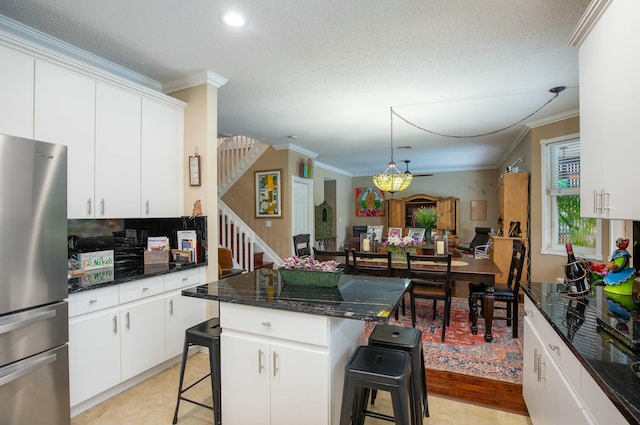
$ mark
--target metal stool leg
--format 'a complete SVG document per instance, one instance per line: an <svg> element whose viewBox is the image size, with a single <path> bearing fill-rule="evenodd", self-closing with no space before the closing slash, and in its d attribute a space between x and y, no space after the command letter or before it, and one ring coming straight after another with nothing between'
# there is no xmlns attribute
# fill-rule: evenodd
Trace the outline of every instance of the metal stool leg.
<svg viewBox="0 0 640 425"><path fill-rule="evenodd" d="M176 406L174 415L172 423L175 425L178 420L178 415L179 407L181 399L185 368L187 359L189 344L187 339L185 337L181 367L180 375L178 392Z"/></svg>

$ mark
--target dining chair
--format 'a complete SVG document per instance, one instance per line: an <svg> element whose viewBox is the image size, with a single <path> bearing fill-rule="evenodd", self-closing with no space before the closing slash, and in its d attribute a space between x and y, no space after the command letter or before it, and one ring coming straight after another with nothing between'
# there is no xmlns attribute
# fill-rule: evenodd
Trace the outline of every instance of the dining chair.
<svg viewBox="0 0 640 425"><path fill-rule="evenodd" d="M508 326L512 326L512 334L513 338L518 338L518 304L520 283L523 271L524 262L526 255L526 247L523 241L517 240L513 240L513 248L508 278L506 284L499 284L494 286L494 302L499 302L499 305L494 305L494 312L498 310L505 310L505 316L493 316L493 320L505 320ZM484 284L476 282L469 282L469 317L472 324L472 329L477 329L478 308L483 305L486 294L486 288Z"/></svg>
<svg viewBox="0 0 640 425"><path fill-rule="evenodd" d="M437 301L444 301L443 319L441 337L441 341L445 342L446 327L450 325L451 297L451 255L450 253L445 256L423 255L415 255L407 252L407 268L411 282L409 291L412 325L414 328L416 323L415 302L416 299L429 299L433 300L433 318L435 321L436 315Z"/></svg>
<svg viewBox="0 0 640 425"><path fill-rule="evenodd" d="M364 252L352 250L352 261L351 265L352 269L352 273L358 275L381 276L392 277L392 260L390 251L383 253Z"/></svg>
<svg viewBox="0 0 640 425"><path fill-rule="evenodd" d="M340 263L339 267L343 268L345 274L349 274L350 270L349 251L346 249L342 251L337 251L319 250L314 247L313 249L314 253L313 258L319 261L327 261L332 260L336 261Z"/></svg>
<svg viewBox="0 0 640 425"><path fill-rule="evenodd" d="M392 263L391 250L384 253L362 252L353 250L352 254L351 273L358 275L381 276L388 277L392 277ZM406 303L403 295L401 304L403 317L405 315ZM393 312L397 321L399 315L397 307Z"/></svg>
<svg viewBox="0 0 640 425"><path fill-rule="evenodd" d="M298 257L309 256L311 255L310 238L310 234L299 234L293 236L293 242L295 255Z"/></svg>

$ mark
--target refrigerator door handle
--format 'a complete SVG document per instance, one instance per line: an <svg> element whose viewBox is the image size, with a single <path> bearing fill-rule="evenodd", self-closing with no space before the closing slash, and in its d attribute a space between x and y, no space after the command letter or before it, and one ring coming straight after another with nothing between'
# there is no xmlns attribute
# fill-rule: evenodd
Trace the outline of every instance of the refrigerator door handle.
<svg viewBox="0 0 640 425"><path fill-rule="evenodd" d="M33 323L45 320L47 320L56 316L56 310L48 310L50 311L40 312L36 314L13 321L11 321L5 324L0 323L0 334L7 333L26 326Z"/></svg>
<svg viewBox="0 0 640 425"><path fill-rule="evenodd" d="M0 387L18 379L45 365L49 363L55 362L57 358L57 354L53 354L36 360L31 362L25 366L19 369L10 368L8 372L4 374L0 374Z"/></svg>

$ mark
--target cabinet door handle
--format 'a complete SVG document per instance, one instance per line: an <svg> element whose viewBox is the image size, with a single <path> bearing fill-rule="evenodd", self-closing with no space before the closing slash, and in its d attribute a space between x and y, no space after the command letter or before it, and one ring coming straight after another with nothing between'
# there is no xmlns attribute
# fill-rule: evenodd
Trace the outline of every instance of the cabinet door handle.
<svg viewBox="0 0 640 425"><path fill-rule="evenodd" d="M263 324L261 325L267 327L271 327L271 322L266 321L268 322L264 322L260 323Z"/></svg>
<svg viewBox="0 0 640 425"><path fill-rule="evenodd" d="M98 300L96 299L93 299L89 300L90 305L91 304L94 304L98 302Z"/></svg>
<svg viewBox="0 0 640 425"><path fill-rule="evenodd" d="M602 189L602 211L604 214L606 209L607 214L610 210L610 192L606 192L605 189Z"/></svg>
<svg viewBox="0 0 640 425"><path fill-rule="evenodd" d="M129 329L131 328L130 316L130 312L127 312L126 315L126 328Z"/></svg>
<svg viewBox="0 0 640 425"><path fill-rule="evenodd" d="M277 361L278 357L277 352L274 351L273 354L273 376L275 377L277 374L278 369L277 366Z"/></svg>
<svg viewBox="0 0 640 425"><path fill-rule="evenodd" d="M148 199L145 203L145 211L146 215L149 215L150 211L150 203Z"/></svg>
<svg viewBox="0 0 640 425"><path fill-rule="evenodd" d="M553 351L557 351L559 354L559 348L561 348L557 345L553 345L549 343L549 348Z"/></svg>
<svg viewBox="0 0 640 425"><path fill-rule="evenodd" d="M89 217L92 213L92 200L90 197L87 201L87 214Z"/></svg>
<svg viewBox="0 0 640 425"><path fill-rule="evenodd" d="M183 277L182 280L184 282L189 280L189 278L187 277Z"/></svg>
<svg viewBox="0 0 640 425"><path fill-rule="evenodd" d="M546 379L545 375L543 372L543 366L546 366L546 363L540 360L538 368L538 382L542 382L541 381ZM541 356L540 357L541 359Z"/></svg>
<svg viewBox="0 0 640 425"><path fill-rule="evenodd" d="M113 320L113 330L114 334L116 334L118 333L117 316L118 315L114 315Z"/></svg>
<svg viewBox="0 0 640 425"><path fill-rule="evenodd" d="M593 209L593 212L597 214L598 212L599 214L598 201L598 190L596 189L594 189Z"/></svg>
<svg viewBox="0 0 640 425"><path fill-rule="evenodd" d="M538 373L538 367L539 357L537 348L535 348L534 351L534 360L533 371L534 373ZM538 379L539 381L539 378Z"/></svg>
<svg viewBox="0 0 640 425"><path fill-rule="evenodd" d="M100 213L103 217L105 214L105 201L103 197L100 202Z"/></svg>
<svg viewBox="0 0 640 425"><path fill-rule="evenodd" d="M173 301L174 300L170 300L169 304L170 308L170 315L173 315L174 313L173 306L174 308Z"/></svg>
<svg viewBox="0 0 640 425"><path fill-rule="evenodd" d="M258 373L261 374L264 367L264 352L260 349L258 349L258 361L259 359L258 368Z"/></svg>

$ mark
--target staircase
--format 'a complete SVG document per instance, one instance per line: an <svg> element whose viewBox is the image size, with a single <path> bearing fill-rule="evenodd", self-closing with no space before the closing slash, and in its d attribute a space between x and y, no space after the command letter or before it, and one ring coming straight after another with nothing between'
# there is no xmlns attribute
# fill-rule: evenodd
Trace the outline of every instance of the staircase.
<svg viewBox="0 0 640 425"><path fill-rule="evenodd" d="M241 268L248 271L252 271L259 268L272 268L283 263L282 259L239 217L220 199L226 192L251 166L268 148L267 144L245 136L234 136L232 137L218 139L218 194L219 246L229 248L233 254L235 263Z"/></svg>

